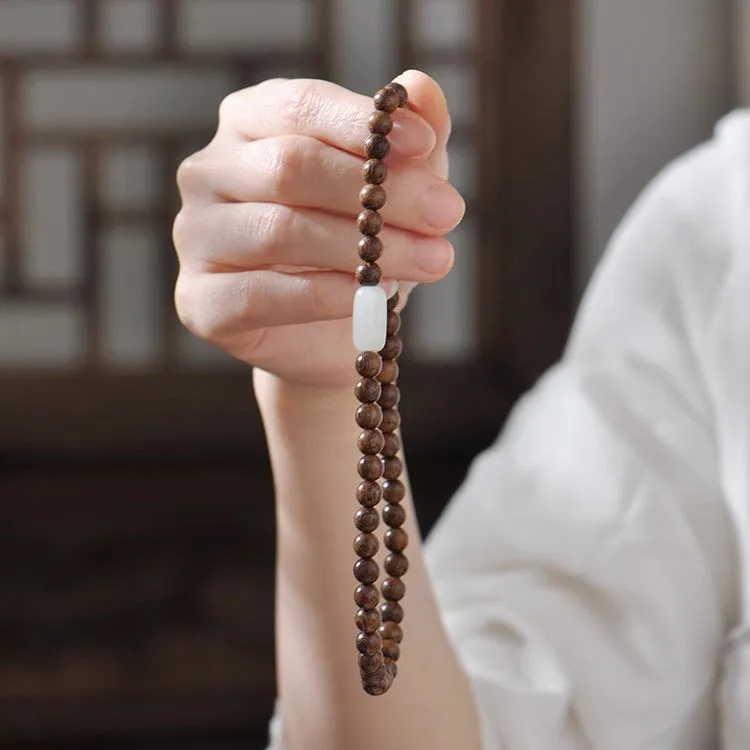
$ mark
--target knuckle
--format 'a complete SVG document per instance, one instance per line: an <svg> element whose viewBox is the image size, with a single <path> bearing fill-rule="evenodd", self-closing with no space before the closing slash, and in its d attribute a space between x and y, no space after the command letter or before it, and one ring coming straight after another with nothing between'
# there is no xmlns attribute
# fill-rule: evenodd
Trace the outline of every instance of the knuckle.
<svg viewBox="0 0 750 750"><path fill-rule="evenodd" d="M318 85L314 80L306 79L296 79L286 83L281 112L284 119L294 132L305 132L316 119L321 107L321 99Z"/></svg>
<svg viewBox="0 0 750 750"><path fill-rule="evenodd" d="M200 187L203 181L203 173L204 151L202 150L192 154L184 159L178 166L176 178L178 188L183 199L188 195L197 191Z"/></svg>
<svg viewBox="0 0 750 750"><path fill-rule="evenodd" d="M278 204L267 204L257 217L258 227L256 228L269 250L269 254L273 255L273 249L281 246L285 246L293 242L297 234L298 220L297 213L290 207Z"/></svg>
<svg viewBox="0 0 750 750"><path fill-rule="evenodd" d="M177 278L174 290L174 306L179 321L188 331L200 338L206 338L199 312L200 307L196 301L197 292L195 278L184 273L180 273Z"/></svg>
<svg viewBox="0 0 750 750"><path fill-rule="evenodd" d="M297 191L300 181L305 179L306 165L307 160L306 155L307 151L305 141L299 138L291 137L276 142L272 155L272 176L273 190L276 198L283 201L292 199Z"/></svg>
<svg viewBox="0 0 750 750"><path fill-rule="evenodd" d="M219 127L227 127L231 125L235 118L235 114L238 107L239 100L242 95L242 91L235 91L225 96L221 101L218 108L218 117Z"/></svg>

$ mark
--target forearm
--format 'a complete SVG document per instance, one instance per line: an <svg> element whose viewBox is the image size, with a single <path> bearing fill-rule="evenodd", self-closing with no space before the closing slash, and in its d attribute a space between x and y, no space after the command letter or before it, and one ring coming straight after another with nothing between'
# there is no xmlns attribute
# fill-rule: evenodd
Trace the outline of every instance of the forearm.
<svg viewBox="0 0 750 750"><path fill-rule="evenodd" d="M428 581L411 499L404 499L408 520L410 568L405 578L407 586L405 636L398 676L388 694L376 698L363 693L359 679L355 638L352 565L355 558L352 547L358 453L356 439L358 432L353 415L356 404L353 391L335 393L292 388L264 373L256 372L255 383L267 436L275 483L278 521L277 628L279 690L283 703L287 750L313 750L411 748L479 749L478 729L470 690L444 629Z"/></svg>

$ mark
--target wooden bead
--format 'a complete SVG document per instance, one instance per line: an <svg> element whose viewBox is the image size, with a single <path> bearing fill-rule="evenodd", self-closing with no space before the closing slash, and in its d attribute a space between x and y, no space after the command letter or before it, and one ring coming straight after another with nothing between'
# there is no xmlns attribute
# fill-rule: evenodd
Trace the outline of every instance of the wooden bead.
<svg viewBox="0 0 750 750"><path fill-rule="evenodd" d="M381 431L385 433L392 432L397 429L398 429L401 423L401 418L398 409L387 409L382 411L382 416L380 426Z"/></svg>
<svg viewBox="0 0 750 750"><path fill-rule="evenodd" d="M388 171L387 165L381 160L377 159L371 159L366 161L363 167L363 176L366 183L378 185L382 184L386 179Z"/></svg>
<svg viewBox="0 0 750 750"><path fill-rule="evenodd" d="M401 325L401 317L399 313L394 310L389 310L387 318L387 335L392 336L398 333L400 329Z"/></svg>
<svg viewBox="0 0 750 750"><path fill-rule="evenodd" d="M381 459L377 456L373 455L365 455L360 458L357 467L358 472L361 478L370 481L375 481L381 478L383 468Z"/></svg>
<svg viewBox="0 0 750 750"><path fill-rule="evenodd" d="M358 437L358 447L361 453L368 455L375 455L381 452L384 446L385 439L381 431L376 429L374 430L364 430Z"/></svg>
<svg viewBox="0 0 750 750"><path fill-rule="evenodd" d="M392 113L398 109L400 104L401 98L400 94L396 89L384 87L377 92L373 99L375 108L385 112Z"/></svg>
<svg viewBox="0 0 750 750"><path fill-rule="evenodd" d="M399 552L393 552L388 554L384 562L384 570L390 575L396 577L402 577L407 573L409 566L408 558Z"/></svg>
<svg viewBox="0 0 750 750"><path fill-rule="evenodd" d="M379 696L384 694L389 690L394 678L393 673L385 672L383 679L375 682L363 682L363 690L370 695L375 696Z"/></svg>
<svg viewBox="0 0 750 750"><path fill-rule="evenodd" d="M396 601L386 601L380 606L381 617L384 622L389 622L400 623L403 621L404 613L403 607Z"/></svg>
<svg viewBox="0 0 750 750"><path fill-rule="evenodd" d="M366 662L368 666L365 668L360 667L360 676L364 685L373 685L384 684L387 680L387 670L385 666L385 660L380 650L376 655L373 655L371 662ZM360 657L369 656L365 654L360 654Z"/></svg>
<svg viewBox="0 0 750 750"><path fill-rule="evenodd" d="M358 246L358 250L359 256L363 261L371 263L376 261L381 257L383 250L383 243L378 237L372 236L365 236L360 239Z"/></svg>
<svg viewBox="0 0 750 750"><path fill-rule="evenodd" d="M364 480L358 486L356 494L356 498L361 505L367 508L371 508L378 505L382 496L382 488L379 482Z"/></svg>
<svg viewBox="0 0 750 750"><path fill-rule="evenodd" d="M400 648L398 644L394 641L390 640L382 640L382 652L384 657L397 661L400 655Z"/></svg>
<svg viewBox="0 0 750 750"><path fill-rule="evenodd" d="M377 609L366 609L362 608L358 610L355 619L355 624L360 631L367 633L373 633L379 630L381 621L380 614ZM394 624L390 622L389 626L394 626Z"/></svg>
<svg viewBox="0 0 750 750"><path fill-rule="evenodd" d="M357 635L356 642L357 648L360 653L370 655L375 655L381 650L382 644L382 640L378 633L365 633L361 632Z"/></svg>
<svg viewBox="0 0 750 750"><path fill-rule="evenodd" d="M390 92L394 92L397 94L399 103L398 106L401 107L405 107L408 101L408 93L406 89L402 84L395 82L391 82L384 87L384 89Z"/></svg>
<svg viewBox="0 0 750 750"><path fill-rule="evenodd" d="M400 601L405 595L406 588L404 582L398 578L389 577L384 579L382 586L382 594L385 599L391 601Z"/></svg>
<svg viewBox="0 0 750 750"><path fill-rule="evenodd" d="M378 632L379 632L383 641L390 640L396 643L401 643L403 639L403 632L401 627L396 623L392 621L387 621L380 625ZM380 617L379 612L377 617Z"/></svg>
<svg viewBox="0 0 750 750"><path fill-rule="evenodd" d="M384 481L382 488L383 498L390 504L396 504L402 502L406 493L406 489L404 483L398 479Z"/></svg>
<svg viewBox="0 0 750 750"><path fill-rule="evenodd" d="M380 522L380 517L377 511L372 508L363 507L356 511L354 520L356 528L360 531L367 533L370 533L376 530ZM395 508L400 506L391 506Z"/></svg>
<svg viewBox="0 0 750 750"><path fill-rule="evenodd" d="M384 383L381 387L381 394L378 400L378 404L384 409L390 409L396 407L400 402L400 391L397 385L390 383Z"/></svg>
<svg viewBox="0 0 750 750"><path fill-rule="evenodd" d="M371 674L381 669L384 665L384 661L381 653L379 652L373 655L360 654L358 660L360 671L366 674Z"/></svg>
<svg viewBox="0 0 750 750"><path fill-rule="evenodd" d="M381 186L368 184L361 189L359 197L361 205L366 209L379 210L385 205L387 197L385 189Z"/></svg>
<svg viewBox="0 0 750 750"><path fill-rule="evenodd" d="M398 434L392 432L385 434L382 433L384 438L384 445L380 452L386 457L393 457L397 455L401 447L401 442Z"/></svg>
<svg viewBox="0 0 750 750"><path fill-rule="evenodd" d="M378 380L382 383L393 383L397 381L399 373L399 366L396 360L382 360L381 357L382 366L380 372L377 376Z"/></svg>
<svg viewBox="0 0 750 750"><path fill-rule="evenodd" d="M371 133L386 136L390 134L393 128L393 121L391 116L388 112L377 110L371 114L368 120L368 126Z"/></svg>
<svg viewBox="0 0 750 750"><path fill-rule="evenodd" d="M402 354L403 348L402 339L398 335L393 336L388 336L384 348L379 352L384 360L390 360L395 359Z"/></svg>
<svg viewBox="0 0 750 750"><path fill-rule="evenodd" d="M383 225L383 220L381 215L376 211L366 209L359 214L357 221L357 227L361 233L370 236L378 235L382 229Z"/></svg>
<svg viewBox="0 0 750 750"><path fill-rule="evenodd" d="M384 535L384 544L387 549L393 552L402 552L408 546L408 534L402 528L398 527L396 528L389 528Z"/></svg>
<svg viewBox="0 0 750 750"><path fill-rule="evenodd" d="M371 584L378 580L379 572L379 566L375 560L366 558L356 560L353 566L354 576L360 583Z"/></svg>
<svg viewBox="0 0 750 750"><path fill-rule="evenodd" d="M364 403L372 403L379 400L382 390L382 386L378 380L374 378L363 378L355 385L355 394L358 400Z"/></svg>
<svg viewBox="0 0 750 750"><path fill-rule="evenodd" d="M403 525L406 519L406 514L404 508L400 505L386 504L383 508L383 521L389 526L393 528L399 527Z"/></svg>
<svg viewBox="0 0 750 750"><path fill-rule="evenodd" d="M362 377L367 378L376 378L382 370L382 359L377 352L369 351L358 354L355 365L357 373Z"/></svg>
<svg viewBox="0 0 750 750"><path fill-rule="evenodd" d="M394 310L398 305L400 301L400 295L397 290L387 301L387 310Z"/></svg>
<svg viewBox="0 0 750 750"><path fill-rule="evenodd" d="M357 407L355 414L355 420L357 425L364 429L374 429L379 427L383 418L383 412L381 407L376 403L364 403Z"/></svg>
<svg viewBox="0 0 750 750"><path fill-rule="evenodd" d="M358 534L353 543L354 552L361 558L373 558L378 551L379 545L377 537L372 534ZM391 573L391 575L404 575L397 573Z"/></svg>
<svg viewBox="0 0 750 750"><path fill-rule="evenodd" d="M368 159L383 159L390 153L390 144L387 137L379 134L370 134L365 141L365 153Z"/></svg>
<svg viewBox="0 0 750 750"><path fill-rule="evenodd" d="M384 457L382 461L382 477L388 480L397 479L401 474L403 470L403 464L401 460L398 456L393 456L391 457Z"/></svg>
<svg viewBox="0 0 750 750"><path fill-rule="evenodd" d="M380 281L383 273L377 263L363 263L358 266L355 273L355 276L358 283L363 286L376 286Z"/></svg>
<svg viewBox="0 0 750 750"><path fill-rule="evenodd" d="M378 604L380 597L377 587L370 584L361 584L355 589L354 598L355 602L359 607L367 609L374 609ZM400 620L392 620L396 622L400 622Z"/></svg>

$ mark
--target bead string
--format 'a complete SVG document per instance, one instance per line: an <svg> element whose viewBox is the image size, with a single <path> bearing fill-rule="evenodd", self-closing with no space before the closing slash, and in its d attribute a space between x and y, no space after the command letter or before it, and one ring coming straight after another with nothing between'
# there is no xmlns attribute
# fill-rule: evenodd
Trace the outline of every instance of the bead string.
<svg viewBox="0 0 750 750"><path fill-rule="evenodd" d="M399 478L404 467L398 455L401 445L398 430L400 425L398 376L399 370L397 359L402 350L397 292L379 309L378 294L362 291L368 287L377 287L381 279L381 270L377 263L383 251L383 242L377 237L384 225L380 212L387 200L383 186L388 170L383 160L390 151L388 136L393 126L392 114L399 108L407 105L407 90L399 84L391 82L374 96L375 111L368 121L370 133L365 143L366 162L363 169L365 184L360 193L362 209L356 224L363 236L359 243L359 256L362 262L355 272L361 291L376 308L370 327L384 323L385 343L379 350L360 351L356 360L356 370L360 378L354 391L360 403L356 412L356 423L362 430L358 438L358 447L362 455L357 466L361 481L355 494L360 505L354 519L358 532L353 545L358 558L354 565L354 575L358 583L354 596L358 609L355 620L358 630L356 645L359 652L359 667L363 688L369 695L382 695L390 688L396 675L402 637L401 624L404 614L400 601L406 592L402 577L408 570L408 561L403 552L409 540L402 527L405 521L405 511L401 503L405 496L405 486ZM374 533L381 519L376 508L382 499L386 501L382 509L382 519L388 528L382 540L388 552L383 565L387 576L377 588L380 572L378 563L373 559L381 545ZM357 302L355 298L355 330L358 323ZM379 605L381 593L384 601Z"/></svg>

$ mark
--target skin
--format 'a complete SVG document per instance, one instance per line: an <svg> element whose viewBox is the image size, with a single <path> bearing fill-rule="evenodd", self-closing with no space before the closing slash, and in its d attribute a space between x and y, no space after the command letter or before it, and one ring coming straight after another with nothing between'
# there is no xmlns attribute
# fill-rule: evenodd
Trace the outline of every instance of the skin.
<svg viewBox="0 0 750 750"><path fill-rule="evenodd" d="M405 637L398 676L388 695L372 698L361 690L356 662L352 562L354 490L358 484L353 363L356 355L351 339L351 311L355 282L358 194L362 184L363 142L373 101L326 82L274 80L230 95L222 104L216 136L206 148L184 161L177 176L184 205L175 222L174 238L181 266L174 296L178 313L186 328L253 366L253 384L265 427L275 484L277 522L277 664L287 750L380 750L384 748L479 749L480 743L471 692L443 627L426 573L410 492L405 501L409 534ZM446 145L450 132L450 118L441 88L426 75L410 70L397 79L409 89L411 110L398 112L393 133L382 238L386 248L380 263L389 293L399 287L404 305L413 286L443 279L453 264L453 248L443 236L463 218L464 202L448 181Z"/></svg>

